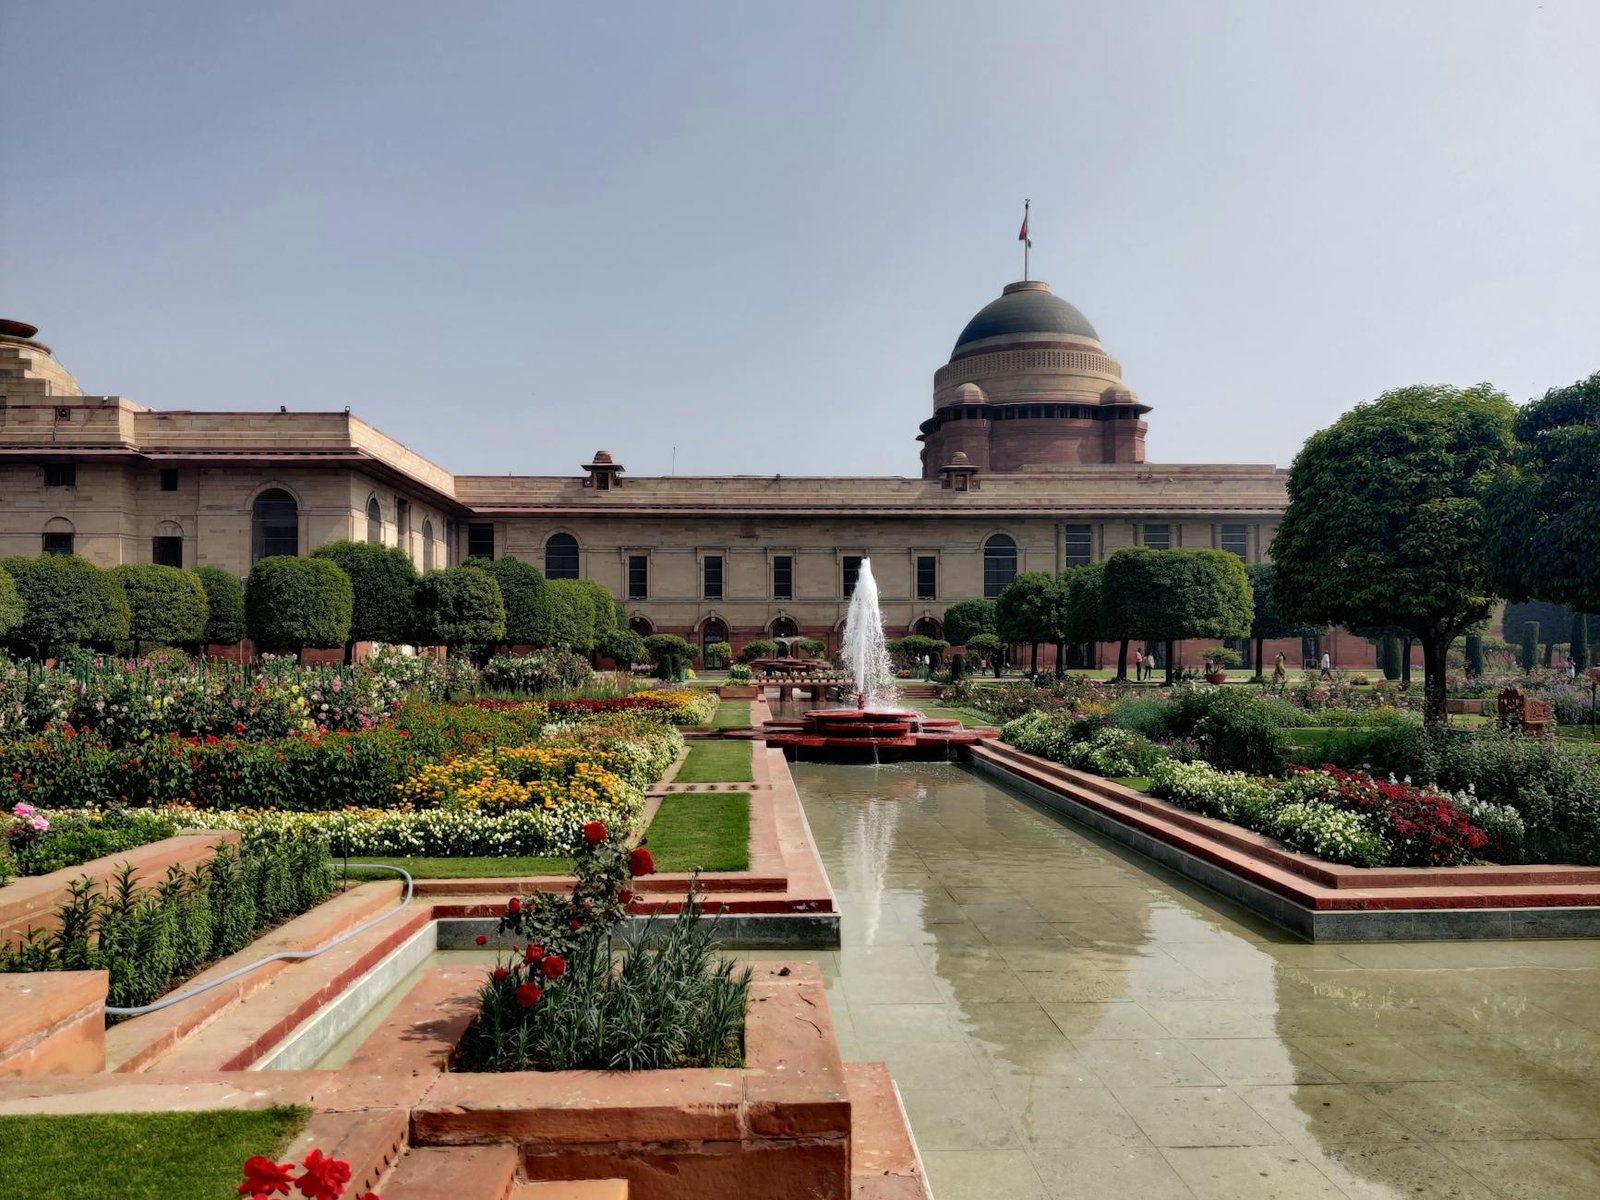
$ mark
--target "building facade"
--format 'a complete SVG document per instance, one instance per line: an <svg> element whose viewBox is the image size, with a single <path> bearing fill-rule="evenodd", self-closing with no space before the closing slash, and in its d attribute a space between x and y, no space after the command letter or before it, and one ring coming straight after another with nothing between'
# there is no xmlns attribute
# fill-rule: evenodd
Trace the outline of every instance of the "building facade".
<svg viewBox="0 0 1600 1200"><path fill-rule="evenodd" d="M1286 472L1270 465L1154 465L1143 461L1147 413L1084 315L1036 280L1012 284L973 318L934 377L933 415L920 426L922 477L633 477L604 450L569 476L454 475L349 413L173 411L147 408L118 396L85 395L30 325L0 321L0 554L77 553L103 566L132 562L219 566L241 576L264 554L306 554L326 541L350 537L401 546L423 571L479 555L514 555L556 578L595 578L622 600L639 632L676 632L699 644L774 636L815 637L835 646L861 561L870 558L891 635L914 631L938 635L948 603L998 592L1017 572L1058 569L1099 560L1124 547L1220 548L1253 563L1264 559L1286 502Z"/></svg>

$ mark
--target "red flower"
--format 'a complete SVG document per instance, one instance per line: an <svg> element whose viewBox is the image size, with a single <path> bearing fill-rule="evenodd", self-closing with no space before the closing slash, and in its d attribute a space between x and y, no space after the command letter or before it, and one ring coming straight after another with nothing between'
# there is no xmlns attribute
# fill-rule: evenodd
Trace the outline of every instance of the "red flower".
<svg viewBox="0 0 1600 1200"><path fill-rule="evenodd" d="M236 734L243 734L246 730L246 726L242 723L236 722L233 727L233 732Z"/></svg>
<svg viewBox="0 0 1600 1200"><path fill-rule="evenodd" d="M619 893L620 902L624 904L631 902L634 896L632 889L624 888Z"/></svg>
<svg viewBox="0 0 1600 1200"><path fill-rule="evenodd" d="M486 944L487 940L486 935L481 934L476 936L475 941L477 945L482 946Z"/></svg>
<svg viewBox="0 0 1600 1200"><path fill-rule="evenodd" d="M540 966L541 973L548 979L553 980L561 977L565 972L566 966L563 958L555 954L544 959Z"/></svg>
<svg viewBox="0 0 1600 1200"><path fill-rule="evenodd" d="M344 1193L344 1184L350 1181L352 1173L348 1162L326 1156L318 1149L313 1149L302 1163L306 1173L296 1182L296 1186L308 1200L337 1200Z"/></svg>
<svg viewBox="0 0 1600 1200"><path fill-rule="evenodd" d="M543 957L545 952L542 946L530 944L527 949L526 955L529 960L537 959Z"/></svg>
<svg viewBox="0 0 1600 1200"><path fill-rule="evenodd" d="M628 860L629 872L635 876L639 876L653 874L656 870L652 853L646 848L641 846L630 853Z"/></svg>
<svg viewBox="0 0 1600 1200"><path fill-rule="evenodd" d="M515 995L516 1003L525 1008L530 1008L537 1004L542 996L542 988L530 981L522 983L516 990Z"/></svg>
<svg viewBox="0 0 1600 1200"><path fill-rule="evenodd" d="M572 931L576 931L580 929L580 922L576 919L569 920L569 927Z"/></svg>
<svg viewBox="0 0 1600 1200"><path fill-rule="evenodd" d="M508 970L503 966L497 966L493 972L493 978L498 981L506 978L508 974Z"/></svg>
<svg viewBox="0 0 1600 1200"><path fill-rule="evenodd" d="M603 842L607 836L607 829L602 821L589 821L583 827L583 835L587 843L591 845Z"/></svg>
<svg viewBox="0 0 1600 1200"><path fill-rule="evenodd" d="M522 904L521 898L516 897L512 897L508 902L507 906L509 911L514 913L520 911Z"/></svg>
<svg viewBox="0 0 1600 1200"><path fill-rule="evenodd" d="M275 1193L286 1196L290 1194L291 1174L294 1169L293 1163L278 1164L266 1156L255 1155L246 1159L243 1164L244 1182L238 1186L237 1191L239 1195L271 1195Z"/></svg>

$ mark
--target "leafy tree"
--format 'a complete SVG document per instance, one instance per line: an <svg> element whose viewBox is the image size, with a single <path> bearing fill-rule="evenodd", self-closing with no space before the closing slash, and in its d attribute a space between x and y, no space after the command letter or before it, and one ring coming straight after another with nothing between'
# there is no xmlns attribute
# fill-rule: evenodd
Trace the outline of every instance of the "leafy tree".
<svg viewBox="0 0 1600 1200"><path fill-rule="evenodd" d="M202 566L195 569L195 575L203 588L207 599L207 618L200 640L202 644L233 645L245 638L246 627L244 586L236 577L221 568L213 566Z"/></svg>
<svg viewBox="0 0 1600 1200"><path fill-rule="evenodd" d="M597 636L596 643L597 652L612 659L619 668L627 668L634 664L646 661L648 653L643 638L631 629L624 627L609 630Z"/></svg>
<svg viewBox="0 0 1600 1200"><path fill-rule="evenodd" d="M887 649L896 666L901 669L911 669L922 664L924 660L931 658L936 666L942 662L943 652L949 648L950 643L923 635L913 634L887 642Z"/></svg>
<svg viewBox="0 0 1600 1200"><path fill-rule="evenodd" d="M1322 632L1318 626L1289 620L1282 614L1273 601L1271 591L1275 569L1272 563L1257 563L1246 566L1246 574L1251 587L1253 600L1253 618L1249 636L1254 640L1255 679L1262 680L1264 671L1264 640L1313 637Z"/></svg>
<svg viewBox="0 0 1600 1200"><path fill-rule="evenodd" d="M1030 674L1037 672L1039 644L1044 643L1059 643L1065 640L1068 615L1065 588L1059 585L1055 576L1048 572L1025 572L1014 577L995 600L995 632L1003 641L1030 645Z"/></svg>
<svg viewBox="0 0 1600 1200"><path fill-rule="evenodd" d="M1588 620L1584 614L1574 612L1569 639L1569 658L1579 671L1586 670L1589 665Z"/></svg>
<svg viewBox="0 0 1600 1200"><path fill-rule="evenodd" d="M1166 642L1167 680L1170 684L1176 664L1175 642L1190 638L1227 639L1248 636L1255 609L1243 563L1234 553L1218 550L1156 550L1137 548L1117 552L1106 561L1103 604L1114 613L1124 635Z"/></svg>
<svg viewBox="0 0 1600 1200"><path fill-rule="evenodd" d="M981 663L986 661L991 667L996 678L1001 678L1003 671L1007 644L997 635L989 633L982 633L969 638L966 643L966 650L971 654L978 657Z"/></svg>
<svg viewBox="0 0 1600 1200"><path fill-rule="evenodd" d="M591 652L595 645L594 607L590 593L576 580L546 580L546 589L551 603L550 642L552 646L584 654Z"/></svg>
<svg viewBox="0 0 1600 1200"><path fill-rule="evenodd" d="M14 581L8 571L0 567L0 636L7 634L21 623L24 617L24 606Z"/></svg>
<svg viewBox="0 0 1600 1200"><path fill-rule="evenodd" d="M82 557L45 555L6 559L1 565L12 577L23 607L23 618L10 633L11 643L22 652L41 658L54 657L70 647L121 640L128 635L129 611L120 580Z"/></svg>
<svg viewBox="0 0 1600 1200"><path fill-rule="evenodd" d="M676 679L685 672L695 657L694 647L679 635L657 634L644 639L645 648L655 666L658 677L664 680Z"/></svg>
<svg viewBox="0 0 1600 1200"><path fill-rule="evenodd" d="M1520 650L1520 665L1524 671L1532 671L1538 664L1540 628L1539 622L1529 621L1522 624Z"/></svg>
<svg viewBox="0 0 1600 1200"><path fill-rule="evenodd" d="M704 656L705 666L709 669L719 669L724 666L732 659L733 653L731 644L725 641L718 641L707 644L704 649Z"/></svg>
<svg viewBox="0 0 1600 1200"><path fill-rule="evenodd" d="M1587 379L1549 392L1516 412L1513 427L1516 442L1512 462L1502 470L1485 498L1486 556L1492 585L1515 601L1537 596L1588 611L1600 610L1600 375L1599 371Z"/></svg>
<svg viewBox="0 0 1600 1200"><path fill-rule="evenodd" d="M413 602L419 576L409 556L400 548L347 540L328 543L318 548L312 556L333 562L350 577L354 598L352 618L346 645L346 662L353 661L355 643L362 641L395 644L408 641L412 634Z"/></svg>
<svg viewBox="0 0 1600 1200"><path fill-rule="evenodd" d="M1465 649L1466 671L1467 675L1474 678L1480 677L1484 672L1485 667L1483 634L1469 632L1465 639Z"/></svg>
<svg viewBox="0 0 1600 1200"><path fill-rule="evenodd" d="M204 634L208 613L208 603L205 588L195 574L173 567L151 564L126 564L113 568L112 572L120 582L128 604L130 616L128 635L132 642L132 653L137 658L143 647L194 644Z"/></svg>
<svg viewBox="0 0 1600 1200"><path fill-rule="evenodd" d="M1507 641L1520 645L1523 635L1523 626L1530 622L1538 624L1543 631L1559 630L1568 627L1573 611L1565 605L1551 601L1534 600L1506 604L1502 613L1501 632Z"/></svg>
<svg viewBox="0 0 1600 1200"><path fill-rule="evenodd" d="M826 654L827 646L824 641L812 638L802 640L798 646L808 655L814 658L819 658Z"/></svg>
<svg viewBox="0 0 1600 1200"><path fill-rule="evenodd" d="M595 580L577 580L572 582L588 601L592 615L593 629L596 636L619 626L626 627L626 617L606 586Z"/></svg>
<svg viewBox="0 0 1600 1200"><path fill-rule="evenodd" d="M1066 590L1067 622L1067 641L1079 643L1119 642L1117 678L1125 680L1129 636L1121 631L1107 613L1104 602L1106 564L1102 561L1064 571L1061 576Z"/></svg>
<svg viewBox="0 0 1600 1200"><path fill-rule="evenodd" d="M1272 547L1274 603L1291 619L1351 626L1395 625L1413 635L1422 647L1425 667L1425 722L1432 729L1444 718L1447 650L1453 640L1488 615L1496 600L1485 566L1483 499L1493 480L1510 462L1513 407L1503 395L1484 384L1469 388L1418 386L1392 391L1347 413L1331 426L1311 436L1297 456L1288 479L1289 504Z"/></svg>
<svg viewBox="0 0 1600 1200"><path fill-rule="evenodd" d="M468 650L479 652L499 642L505 635L505 610L498 586L493 577L479 568L463 566L432 571L422 578L416 590L415 617L417 636L420 644L445 646L452 655Z"/></svg>
<svg viewBox="0 0 1600 1200"><path fill-rule="evenodd" d="M462 565L484 570L494 578L499 586L506 613L505 641L514 646L548 647L552 645L553 604L545 578L535 566L514 557L503 556L493 559L482 557L468 558Z"/></svg>
<svg viewBox="0 0 1600 1200"><path fill-rule="evenodd" d="M739 652L739 660L744 663L751 663L758 659L772 657L776 655L778 647L776 641L758 638L747 642Z"/></svg>
<svg viewBox="0 0 1600 1200"><path fill-rule="evenodd" d="M943 634L952 645L964 645L971 637L984 633L997 634L995 619L995 601L988 599L969 599L956 602L948 607L943 616Z"/></svg>
<svg viewBox="0 0 1600 1200"><path fill-rule="evenodd" d="M354 599L350 577L332 561L322 557L270 556L257 561L245 583L246 630L258 649L269 652L300 652L307 647L334 647L344 645L349 635Z"/></svg>

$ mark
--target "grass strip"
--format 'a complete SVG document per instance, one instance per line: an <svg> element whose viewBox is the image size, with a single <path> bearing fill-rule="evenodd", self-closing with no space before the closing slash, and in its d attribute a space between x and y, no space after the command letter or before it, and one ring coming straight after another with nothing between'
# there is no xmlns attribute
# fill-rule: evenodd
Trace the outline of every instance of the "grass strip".
<svg viewBox="0 0 1600 1200"><path fill-rule="evenodd" d="M739 740L703 740L691 742L688 755L671 783L747 783L753 780L751 760L751 742Z"/></svg>
<svg viewBox="0 0 1600 1200"><path fill-rule="evenodd" d="M737 728L749 728L751 703L746 700L721 700L714 715L711 727L720 729Z"/></svg>
<svg viewBox="0 0 1600 1200"><path fill-rule="evenodd" d="M0 1196L44 1200L208 1200L235 1195L245 1158L261 1153L277 1160L310 1115L310 1109L282 1106L250 1111L227 1110L191 1112L0 1116Z"/></svg>
<svg viewBox="0 0 1600 1200"><path fill-rule="evenodd" d="M402 868L418 879L491 878L513 878L568 875L573 872L573 860L569 857L539 856L387 857L360 855L359 861L386 864ZM352 867L349 873L351 879L391 880L397 878L388 872L370 871Z"/></svg>
<svg viewBox="0 0 1600 1200"><path fill-rule="evenodd" d="M711 871L743 871L749 869L749 795L745 793L676 793L664 797L656 815L647 831L646 838L658 870L666 872Z"/></svg>

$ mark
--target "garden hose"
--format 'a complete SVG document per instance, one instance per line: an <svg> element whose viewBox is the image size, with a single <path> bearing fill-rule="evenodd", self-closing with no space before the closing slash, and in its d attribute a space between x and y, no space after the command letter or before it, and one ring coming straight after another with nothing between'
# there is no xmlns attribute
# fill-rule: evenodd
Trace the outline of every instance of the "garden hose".
<svg viewBox="0 0 1600 1200"><path fill-rule="evenodd" d="M217 978L138 1007L105 1007L107 1016L132 1017L157 1011L199 995L242 976L268 963L276 961L301 961L318 956L392 916L410 903L413 895L413 878L405 869L389 864L345 862L347 880L349 867L357 867L392 871L404 878L404 893L400 903L393 908L369 918L320 946L310 950L277 952L235 969Z"/></svg>

